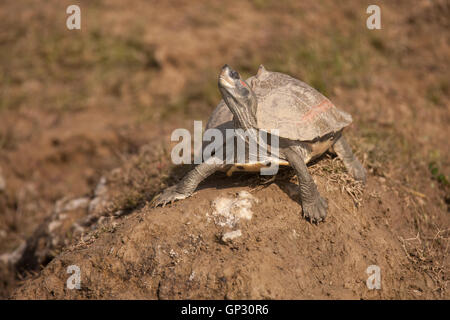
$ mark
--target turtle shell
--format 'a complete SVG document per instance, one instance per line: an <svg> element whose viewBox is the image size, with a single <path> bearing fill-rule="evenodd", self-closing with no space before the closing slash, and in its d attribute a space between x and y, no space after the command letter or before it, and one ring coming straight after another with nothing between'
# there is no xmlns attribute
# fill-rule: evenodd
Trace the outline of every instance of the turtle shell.
<svg viewBox="0 0 450 320"><path fill-rule="evenodd" d="M250 78L246 80L256 95L258 104L256 117L258 130L270 131L274 129L279 129L279 136L293 140L312 141L333 132L337 132L352 123L351 115L337 108L322 94L307 84L286 74L268 71L261 66L256 76ZM233 115L222 99L208 121L206 128L218 128L222 130L233 128Z"/></svg>
<svg viewBox="0 0 450 320"><path fill-rule="evenodd" d="M267 131L273 129L279 129L279 136L293 140L312 141L333 132L337 132L352 123L351 115L343 111L338 109L324 96L319 92L307 84L288 75L264 70L257 75L251 82L252 88L257 98L258 104L256 117L258 129Z"/></svg>

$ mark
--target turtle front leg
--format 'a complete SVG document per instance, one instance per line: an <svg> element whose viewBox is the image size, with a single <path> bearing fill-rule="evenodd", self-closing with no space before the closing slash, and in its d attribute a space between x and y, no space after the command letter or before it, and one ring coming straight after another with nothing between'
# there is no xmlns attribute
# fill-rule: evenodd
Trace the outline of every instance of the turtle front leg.
<svg viewBox="0 0 450 320"><path fill-rule="evenodd" d="M313 179L309 173L302 155L302 150L300 146L291 146L284 149L283 152L289 163L295 170L298 177L302 209L303 211L303 216L311 221L317 223L324 220L327 214L328 205L327 200L322 197L321 196Z"/></svg>
<svg viewBox="0 0 450 320"><path fill-rule="evenodd" d="M224 166L223 164L219 164L201 163L188 173L184 177L179 183L166 189L160 194L151 202L153 207L161 206L163 207L167 204L171 203L175 201L184 199L192 195L199 183L215 172L223 168Z"/></svg>
<svg viewBox="0 0 450 320"><path fill-rule="evenodd" d="M357 180L362 181L364 184L366 180L366 175L365 170L361 163L354 155L351 148L344 137L345 136L341 136L335 143L333 146L334 150L338 156L343 162L348 172Z"/></svg>

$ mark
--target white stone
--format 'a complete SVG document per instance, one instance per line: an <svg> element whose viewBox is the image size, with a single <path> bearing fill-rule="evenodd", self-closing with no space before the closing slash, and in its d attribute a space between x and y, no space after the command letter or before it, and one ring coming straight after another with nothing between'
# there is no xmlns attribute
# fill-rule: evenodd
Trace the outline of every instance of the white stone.
<svg viewBox="0 0 450 320"><path fill-rule="evenodd" d="M107 191L107 185L106 187L107 180L105 177L101 177L98 184L97 185L95 189L94 194L96 197L100 196L106 193Z"/></svg>
<svg viewBox="0 0 450 320"><path fill-rule="evenodd" d="M249 220L252 218L253 213L251 210L253 203L257 203L259 201L248 192L246 191L240 191L235 199L231 198L220 197L215 199L212 204L213 210L212 215L216 224L222 227L227 227L234 228L238 222L242 219ZM206 217L209 217L208 213Z"/></svg>
<svg viewBox="0 0 450 320"><path fill-rule="evenodd" d="M232 241L237 238L242 236L242 233L240 229L232 231L223 234L222 239L223 242L228 242Z"/></svg>
<svg viewBox="0 0 450 320"><path fill-rule="evenodd" d="M70 201L64 206L63 211L72 211L77 209L82 208L84 209L88 207L90 200L89 198L85 197L81 198L74 199Z"/></svg>

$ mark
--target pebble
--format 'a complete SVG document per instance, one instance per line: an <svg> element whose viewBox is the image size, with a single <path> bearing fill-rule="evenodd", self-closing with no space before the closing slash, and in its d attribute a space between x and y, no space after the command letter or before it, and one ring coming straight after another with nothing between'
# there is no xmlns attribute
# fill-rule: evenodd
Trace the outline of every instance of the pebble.
<svg viewBox="0 0 450 320"><path fill-rule="evenodd" d="M231 231L224 234L223 233L222 240L224 242L231 242L235 239L242 236L242 234L241 230L234 230L236 231Z"/></svg>

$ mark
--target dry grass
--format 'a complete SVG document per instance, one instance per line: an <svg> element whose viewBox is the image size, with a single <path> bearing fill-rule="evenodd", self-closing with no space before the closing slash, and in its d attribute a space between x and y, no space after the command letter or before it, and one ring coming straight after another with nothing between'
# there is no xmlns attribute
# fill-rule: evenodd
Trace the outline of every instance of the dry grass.
<svg viewBox="0 0 450 320"><path fill-rule="evenodd" d="M352 199L356 207L360 207L362 205L362 201L364 190L364 185L362 182L355 180L352 176L348 174L344 165L338 157L332 158L330 155L326 154L323 159L312 165L310 169L311 174L323 177L327 180L327 188L329 190L338 188L342 193L347 193Z"/></svg>
<svg viewBox="0 0 450 320"><path fill-rule="evenodd" d="M426 235L420 232L419 231L415 237L404 239L403 237L399 237L400 242L408 259L414 266L417 270L430 276L437 287L433 291L437 291L441 298L446 298L448 283L450 280L450 273L448 252L450 236L450 229L442 230L438 228L434 235Z"/></svg>

